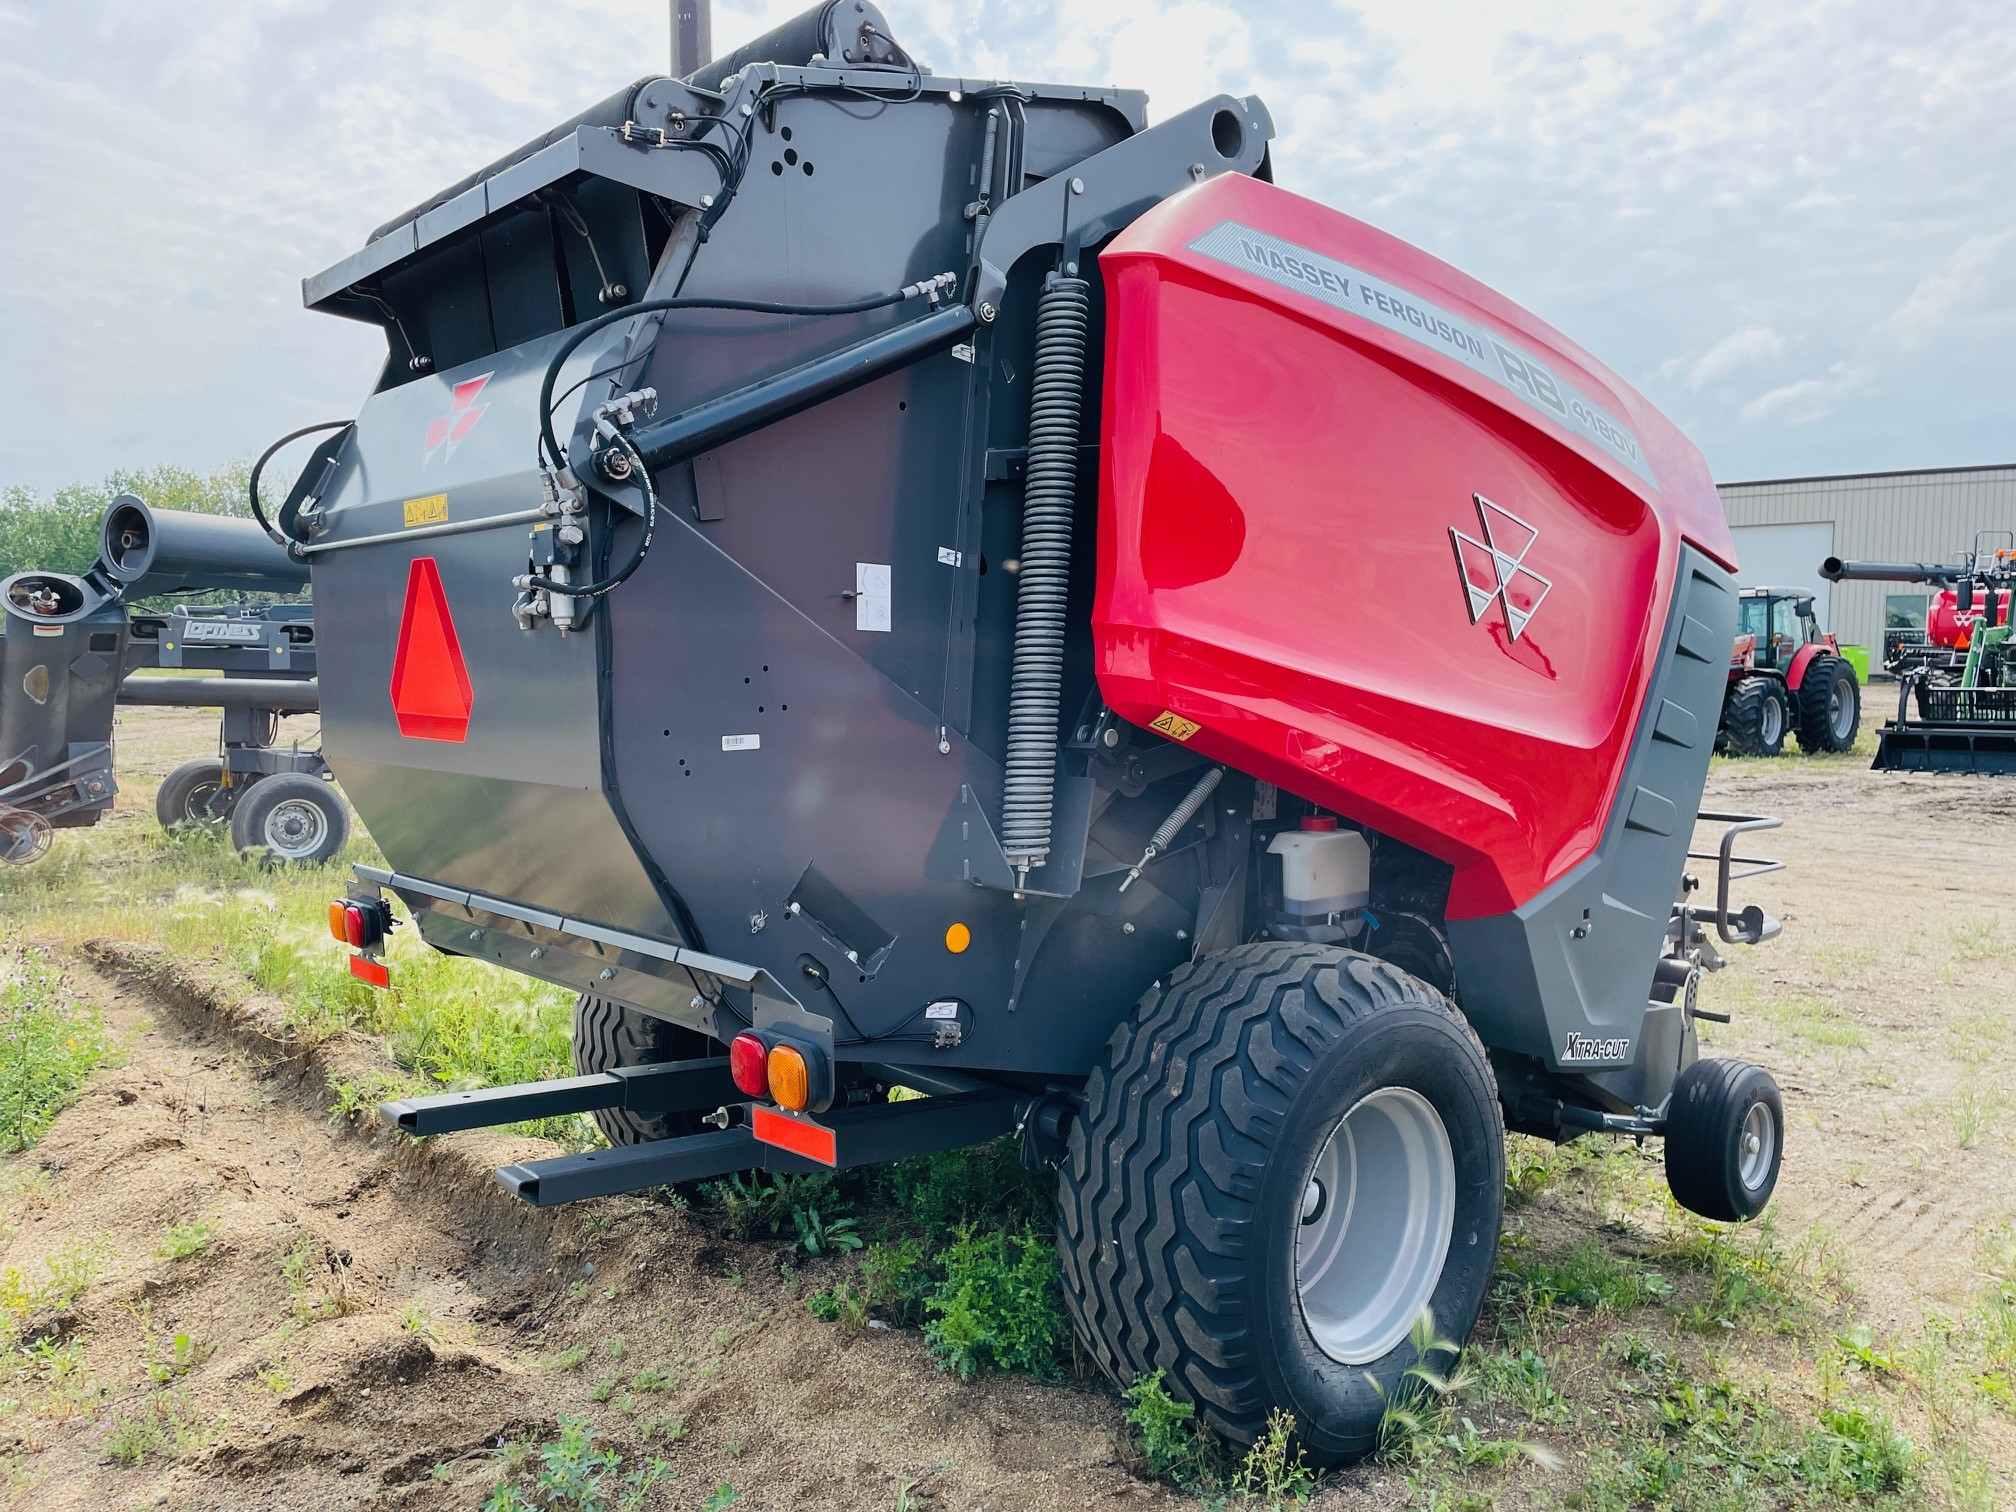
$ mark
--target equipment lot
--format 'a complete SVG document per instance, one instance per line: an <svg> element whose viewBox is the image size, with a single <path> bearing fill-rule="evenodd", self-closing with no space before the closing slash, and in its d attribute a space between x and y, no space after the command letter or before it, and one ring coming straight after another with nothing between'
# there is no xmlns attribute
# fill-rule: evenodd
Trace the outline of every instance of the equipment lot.
<svg viewBox="0 0 2016 1512"><path fill-rule="evenodd" d="M1150 1481L1117 1397L1092 1375L1048 1385L997 1373L966 1382L935 1367L915 1329L819 1322L803 1299L845 1283L854 1262L731 1234L705 1201L611 1200L545 1214L509 1202L488 1177L530 1140L458 1135L415 1148L329 1116L332 1093L392 1074L381 1041L341 1032L309 1052L231 963L170 959L133 943L82 950L86 938L171 939L162 922L267 888L217 845L221 890L180 881L151 817L152 783L215 738L201 711L122 712L119 813L99 831L64 836L43 869L0 877L4 940L54 946L70 993L100 1006L117 1053L34 1148L1 1164L6 1301L19 1339L0 1398L0 1463L18 1506L479 1507L500 1477L499 1441L552 1442L561 1416L585 1416L623 1463L605 1477L612 1507L626 1475L663 1460L639 1506L698 1507L730 1485L746 1507L1056 1507L1197 1504ZM2003 1070L2016 1038L2016 932L2005 881L2016 869L2016 783L1866 771L1878 691L1855 754L1716 764L1704 806L1783 816L1756 848L1790 863L1748 893L1786 923L1780 940L1736 955L1711 998L1736 1021L1703 1027L1707 1051L1775 1066L1785 1087L1789 1147L1769 1230L1721 1236L1669 1208L1654 1156L1512 1139L1502 1274L1450 1409L1317 1492L1316 1507L1519 1506L2004 1505L2016 1458L2015 1109ZM164 1257L164 1231L214 1222L198 1254ZM320 949L280 903L271 943Z"/></svg>

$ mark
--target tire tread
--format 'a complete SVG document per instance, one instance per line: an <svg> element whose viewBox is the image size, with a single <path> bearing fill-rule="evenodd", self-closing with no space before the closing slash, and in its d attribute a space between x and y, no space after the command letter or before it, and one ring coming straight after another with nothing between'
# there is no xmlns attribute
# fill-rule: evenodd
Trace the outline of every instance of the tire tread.
<svg viewBox="0 0 2016 1512"><path fill-rule="evenodd" d="M1236 1440L1249 1441L1264 1427L1266 1400L1242 1263L1255 1234L1257 1197L1265 1159L1297 1093L1324 1054L1357 1026L1390 1008L1434 1003L1450 1014L1482 1065L1485 1052L1465 1019L1435 990L1376 958L1295 941L1242 946L1182 968L1115 1031L1105 1063L1091 1074L1060 1177L1059 1244L1067 1298L1078 1329L1102 1369L1120 1385L1160 1368L1176 1393L1196 1403L1205 1422Z"/></svg>

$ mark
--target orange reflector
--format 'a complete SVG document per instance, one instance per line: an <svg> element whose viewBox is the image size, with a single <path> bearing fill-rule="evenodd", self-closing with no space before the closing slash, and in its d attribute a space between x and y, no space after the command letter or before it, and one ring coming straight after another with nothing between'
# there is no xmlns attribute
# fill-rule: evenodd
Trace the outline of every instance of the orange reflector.
<svg viewBox="0 0 2016 1512"><path fill-rule="evenodd" d="M449 742L466 741L474 695L435 558L422 556L411 560L390 685L391 701L401 736Z"/></svg>
<svg viewBox="0 0 2016 1512"><path fill-rule="evenodd" d="M786 1150L830 1167L837 1166L837 1144L834 1130L806 1119L793 1117L761 1105L755 1105L751 1115L751 1132L758 1141Z"/></svg>
<svg viewBox="0 0 2016 1512"><path fill-rule="evenodd" d="M944 940L947 951L956 954L965 952L970 946L972 937L970 928L964 922L955 922L946 929Z"/></svg>
<svg viewBox="0 0 2016 1512"><path fill-rule="evenodd" d="M344 902L340 900L329 904L328 909L329 930L333 938L340 942L347 942L345 907Z"/></svg>
<svg viewBox="0 0 2016 1512"><path fill-rule="evenodd" d="M389 988L389 970L383 963L360 954L353 954L349 959L349 969L353 976L373 987Z"/></svg>
<svg viewBox="0 0 2016 1512"><path fill-rule="evenodd" d="M782 1107L793 1110L805 1110L810 1100L810 1072L804 1055L797 1049L787 1044L779 1044L770 1049L768 1060L768 1084L770 1096Z"/></svg>

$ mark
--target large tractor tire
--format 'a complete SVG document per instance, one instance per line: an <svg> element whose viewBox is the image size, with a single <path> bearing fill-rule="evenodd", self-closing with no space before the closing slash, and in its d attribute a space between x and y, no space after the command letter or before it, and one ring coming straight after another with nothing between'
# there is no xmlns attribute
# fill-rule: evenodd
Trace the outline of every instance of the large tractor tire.
<svg viewBox="0 0 2016 1512"><path fill-rule="evenodd" d="M1743 1222L1760 1215L1775 1189L1784 1150L1784 1117L1781 1095L1773 1077L1759 1067L1738 1060L1702 1059L1686 1067L1676 1083L1669 1102L1665 1140L1665 1161L1669 1187L1678 1204L1704 1217L1721 1222Z"/></svg>
<svg viewBox="0 0 2016 1512"><path fill-rule="evenodd" d="M334 858L348 841L350 822L345 802L333 783L305 773L285 773L262 778L250 786L231 808L231 839L241 854L262 854L276 866L319 866Z"/></svg>
<svg viewBox="0 0 2016 1512"><path fill-rule="evenodd" d="M702 1058L721 1053L714 1040L698 1032L661 1020L587 991L578 995L573 1018L573 1055L578 1074L589 1075L624 1067ZM704 1131L698 1113L651 1115L604 1109L593 1112L596 1123L611 1145L624 1146Z"/></svg>
<svg viewBox="0 0 2016 1512"><path fill-rule="evenodd" d="M1723 729L1727 737L1728 749L1732 755L1775 757L1781 753L1789 721L1789 704L1783 684L1774 677L1748 677L1739 682L1728 696L1723 715Z"/></svg>
<svg viewBox="0 0 2016 1512"><path fill-rule="evenodd" d="M1841 657L1817 655L1805 670L1797 696L1798 709L1797 736L1799 747L1808 754L1845 752L1853 747L1859 731L1859 687L1853 667Z"/></svg>
<svg viewBox="0 0 2016 1512"><path fill-rule="evenodd" d="M222 762L215 758L200 758L180 764L165 777L157 791L156 809L158 821L164 829L171 830L187 826L208 827L227 822L236 801L246 790L244 784L224 787Z"/></svg>
<svg viewBox="0 0 2016 1512"><path fill-rule="evenodd" d="M1493 1270L1503 1206L1504 1135L1492 1072L1474 1032L1444 996L1385 962L1334 947L1284 942L1242 946L1180 969L1117 1029L1071 1126L1060 1181L1059 1245L1073 1318L1099 1364L1120 1385L1160 1368L1169 1391L1195 1405L1203 1423L1238 1443L1256 1438L1274 1407L1288 1410L1312 1459L1331 1464L1374 1449L1387 1400L1425 1352L1439 1370L1473 1329Z"/></svg>

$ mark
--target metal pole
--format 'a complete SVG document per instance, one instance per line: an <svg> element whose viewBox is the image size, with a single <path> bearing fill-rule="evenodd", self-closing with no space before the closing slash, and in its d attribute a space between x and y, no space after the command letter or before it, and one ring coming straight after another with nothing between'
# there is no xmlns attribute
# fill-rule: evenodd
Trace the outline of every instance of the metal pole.
<svg viewBox="0 0 2016 1512"><path fill-rule="evenodd" d="M675 78L684 78L712 61L710 0L671 0L671 75Z"/></svg>

